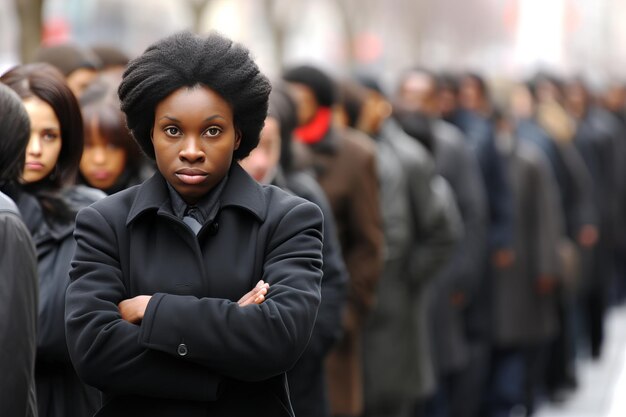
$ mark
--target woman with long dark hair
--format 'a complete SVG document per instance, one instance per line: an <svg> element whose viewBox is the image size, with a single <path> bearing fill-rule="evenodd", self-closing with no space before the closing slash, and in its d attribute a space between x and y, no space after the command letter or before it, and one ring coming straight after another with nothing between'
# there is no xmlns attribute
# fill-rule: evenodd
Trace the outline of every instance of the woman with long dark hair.
<svg viewBox="0 0 626 417"><path fill-rule="evenodd" d="M30 120L31 130L26 152L24 169L19 183L7 184L3 191L14 199L36 245L38 260L40 298L37 333L37 348L35 374L39 416L85 417L93 415L100 402L100 395L96 390L87 386L80 381L70 361L64 331L64 305L65 293L69 280L70 262L75 249L73 234L75 216L78 210L104 196L98 191L83 186L73 187L81 155L83 142L82 120L77 101L59 72L48 64L31 64L13 68L0 77L0 81L15 91L21 98Z"/></svg>

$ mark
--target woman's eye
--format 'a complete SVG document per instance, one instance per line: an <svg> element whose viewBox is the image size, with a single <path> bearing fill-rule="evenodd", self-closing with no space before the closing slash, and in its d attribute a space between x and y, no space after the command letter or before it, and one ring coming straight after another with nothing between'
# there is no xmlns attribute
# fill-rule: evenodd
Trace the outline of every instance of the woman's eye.
<svg viewBox="0 0 626 417"><path fill-rule="evenodd" d="M180 131L177 127L171 126L164 128L164 132L168 135L171 136L176 136L180 135Z"/></svg>
<svg viewBox="0 0 626 417"><path fill-rule="evenodd" d="M211 127L207 129L206 132L207 135L212 137L217 136L221 133L221 129L218 127Z"/></svg>
<svg viewBox="0 0 626 417"><path fill-rule="evenodd" d="M44 131L41 136L44 141L50 142L56 140L59 136L57 133L48 131Z"/></svg>

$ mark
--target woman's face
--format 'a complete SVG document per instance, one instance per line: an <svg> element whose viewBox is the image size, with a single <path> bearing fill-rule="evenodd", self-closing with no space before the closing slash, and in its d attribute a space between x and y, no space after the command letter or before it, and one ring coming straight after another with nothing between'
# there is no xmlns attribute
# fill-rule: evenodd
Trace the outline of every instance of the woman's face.
<svg viewBox="0 0 626 417"><path fill-rule="evenodd" d="M202 85L193 88L183 87L177 90L161 101L156 107L152 138L157 166L160 172L188 204L193 204L222 180L227 173L232 162L234 151L239 147L240 137L235 128L231 106L222 97L212 90Z"/></svg>
<svg viewBox="0 0 626 417"><path fill-rule="evenodd" d="M111 188L117 181L124 171L126 163L127 155L125 149L112 143L105 137L100 132L98 128L98 122L95 118L87 127L90 133L88 142L86 139L80 165L80 172L90 186L103 190Z"/></svg>
<svg viewBox="0 0 626 417"><path fill-rule="evenodd" d="M261 132L258 146L249 153L251 154L240 162L241 166L256 180L261 183L270 183L273 179L274 174L279 163L281 152L281 146L280 127L278 122L274 117L269 117L265 119L265 124Z"/></svg>
<svg viewBox="0 0 626 417"><path fill-rule="evenodd" d="M52 107L47 103L36 97L30 97L23 100L23 103L29 116L31 125L31 133L26 152L26 161L23 176L23 183L34 183L40 181L48 176L54 170L62 147L61 128L59 121Z"/></svg>

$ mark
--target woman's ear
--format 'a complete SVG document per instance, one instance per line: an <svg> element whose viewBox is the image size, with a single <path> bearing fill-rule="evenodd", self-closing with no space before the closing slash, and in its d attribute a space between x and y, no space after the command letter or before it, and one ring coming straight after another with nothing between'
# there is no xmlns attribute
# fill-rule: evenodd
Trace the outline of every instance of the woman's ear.
<svg viewBox="0 0 626 417"><path fill-rule="evenodd" d="M154 142L153 133L154 132L154 128L151 128L150 131L150 138L152 143Z"/></svg>
<svg viewBox="0 0 626 417"><path fill-rule="evenodd" d="M234 150L238 150L240 146L242 135L240 130L238 129L236 129L235 134L235 141Z"/></svg>

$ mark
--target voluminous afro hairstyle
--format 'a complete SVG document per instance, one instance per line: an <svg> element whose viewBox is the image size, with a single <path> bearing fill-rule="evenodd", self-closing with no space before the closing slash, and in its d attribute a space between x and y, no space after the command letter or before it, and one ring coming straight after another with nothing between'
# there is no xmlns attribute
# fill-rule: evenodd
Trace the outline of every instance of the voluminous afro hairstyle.
<svg viewBox="0 0 626 417"><path fill-rule="evenodd" d="M128 127L137 142L148 157L155 158L151 137L156 106L173 92L183 87L205 86L219 94L232 108L235 128L240 133L241 143L233 156L236 161L244 158L258 145L260 132L263 127L268 108L268 99L271 89L271 84L252 59L247 48L216 33L203 36L196 35L189 32L181 32L165 38L153 44L140 56L129 63L118 90L122 111L126 114Z"/></svg>

